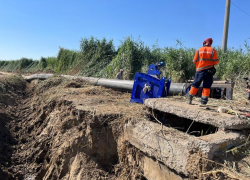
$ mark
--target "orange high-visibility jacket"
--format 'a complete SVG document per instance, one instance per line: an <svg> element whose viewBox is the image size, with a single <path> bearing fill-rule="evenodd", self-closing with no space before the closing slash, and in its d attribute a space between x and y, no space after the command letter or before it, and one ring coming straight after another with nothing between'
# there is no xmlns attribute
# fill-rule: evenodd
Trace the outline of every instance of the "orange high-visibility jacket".
<svg viewBox="0 0 250 180"><path fill-rule="evenodd" d="M193 61L193 63L196 64L196 71L201 71L205 69L208 69L219 63L218 56L217 57L217 52L214 48L206 46L199 48L196 52Z"/></svg>

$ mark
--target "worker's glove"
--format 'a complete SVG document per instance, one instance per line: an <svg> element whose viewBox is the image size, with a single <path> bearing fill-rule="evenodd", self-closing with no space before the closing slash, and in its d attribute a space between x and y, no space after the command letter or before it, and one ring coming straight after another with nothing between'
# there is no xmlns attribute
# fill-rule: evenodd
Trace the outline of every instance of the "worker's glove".
<svg viewBox="0 0 250 180"><path fill-rule="evenodd" d="M207 72L209 76L214 76L216 72L216 68L213 67L209 69L208 70Z"/></svg>

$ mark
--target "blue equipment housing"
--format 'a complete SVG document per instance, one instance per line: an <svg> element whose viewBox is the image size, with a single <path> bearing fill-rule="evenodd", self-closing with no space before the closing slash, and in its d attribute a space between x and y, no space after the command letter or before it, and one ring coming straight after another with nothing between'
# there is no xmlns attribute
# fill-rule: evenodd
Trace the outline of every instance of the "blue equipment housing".
<svg viewBox="0 0 250 180"><path fill-rule="evenodd" d="M166 77L160 77L161 72L159 71L159 67L164 65L164 63L160 62L162 63L157 63L156 65L152 64L149 66L147 74L143 73L140 73L136 72L132 91L131 98L130 102L137 103L141 103L143 104L145 99L150 98L159 98L168 96L169 91L171 82L171 78L170 78L166 81Z"/></svg>
<svg viewBox="0 0 250 180"><path fill-rule="evenodd" d="M156 64L157 65L151 64L149 65L147 74L150 75L151 75L155 77L160 78L161 71L160 73L159 68L165 65L165 63L164 62L160 62Z"/></svg>

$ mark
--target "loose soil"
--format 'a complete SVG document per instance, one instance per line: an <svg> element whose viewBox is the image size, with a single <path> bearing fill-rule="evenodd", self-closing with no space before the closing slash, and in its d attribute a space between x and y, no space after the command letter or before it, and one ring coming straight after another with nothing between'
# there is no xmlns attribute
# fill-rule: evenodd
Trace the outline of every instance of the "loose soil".
<svg viewBox="0 0 250 180"><path fill-rule="evenodd" d="M25 81L19 76L7 75L0 75L0 175L1 179L47 180L54 179L70 180L95 179L146 179L141 168L136 162L140 157L141 152L128 143L123 141L123 127L126 122L131 121L135 123L139 121L147 121L152 120L150 113L143 105L129 102L131 94L113 90L98 86L93 86L80 79L71 80L61 77L53 77L44 81L35 80L29 83ZM202 172L201 176L194 178L207 179L237 179L238 175L242 175L246 176L250 174L249 167L249 151L246 145L244 148L236 149L242 153L235 162L235 154L239 155L238 151L231 155L233 159L228 158L228 164L222 163L216 166L209 172ZM184 100L180 96L178 100ZM130 162L134 160L134 164Z"/></svg>
<svg viewBox="0 0 250 180"><path fill-rule="evenodd" d="M123 123L128 120L132 120L136 121L145 118L145 110L142 105L129 103L130 94L112 90L101 87L95 87L79 79L71 81L61 77L56 77L43 81L34 81L30 83L25 82L22 78L15 76L6 76L0 77L5 90L1 95L1 106L0 117L1 129L0 144L1 142L0 161L1 166L0 175L3 179L111 179L126 179L125 177L136 179L144 179L139 170L130 168L129 165L119 162L121 158L125 160L124 151L125 146L119 141L120 134L121 136ZM2 98L6 96L9 98Z"/></svg>

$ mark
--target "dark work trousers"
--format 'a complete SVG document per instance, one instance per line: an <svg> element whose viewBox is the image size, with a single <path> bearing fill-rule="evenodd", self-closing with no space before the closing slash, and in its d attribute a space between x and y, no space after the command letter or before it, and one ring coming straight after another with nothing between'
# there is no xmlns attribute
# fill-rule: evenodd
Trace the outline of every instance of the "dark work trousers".
<svg viewBox="0 0 250 180"><path fill-rule="evenodd" d="M207 73L208 69L204 69L206 70L198 71L196 72L194 82L192 84L193 87L198 88L199 88L203 80L203 88L207 88L210 89L212 85L213 81L213 76L211 74Z"/></svg>

